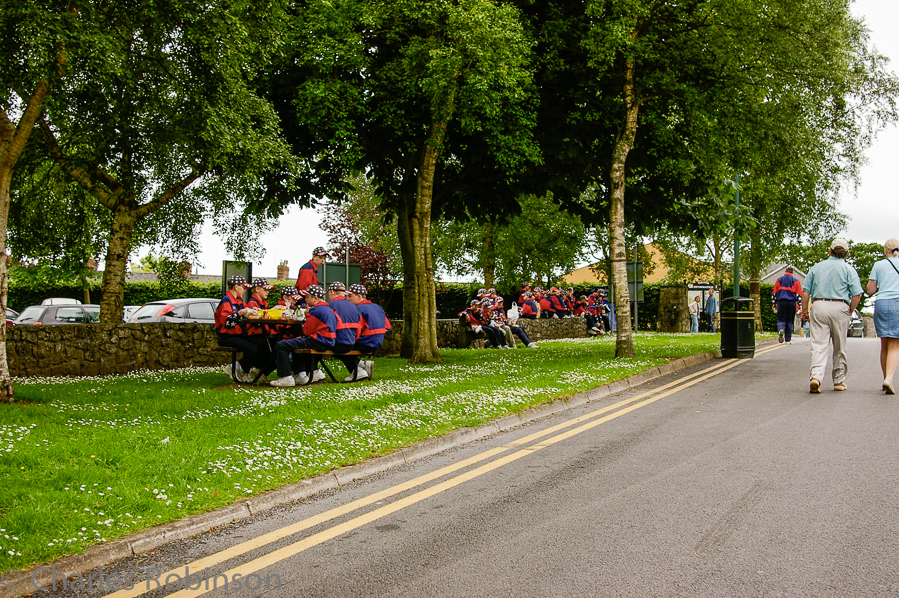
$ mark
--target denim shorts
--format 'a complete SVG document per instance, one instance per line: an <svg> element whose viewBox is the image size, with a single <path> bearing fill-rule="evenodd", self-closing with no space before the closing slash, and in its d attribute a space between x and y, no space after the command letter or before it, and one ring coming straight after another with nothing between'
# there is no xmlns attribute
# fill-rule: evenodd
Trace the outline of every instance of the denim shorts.
<svg viewBox="0 0 899 598"><path fill-rule="evenodd" d="M881 338L899 338L899 299L878 299L875 303L874 323L877 336Z"/></svg>

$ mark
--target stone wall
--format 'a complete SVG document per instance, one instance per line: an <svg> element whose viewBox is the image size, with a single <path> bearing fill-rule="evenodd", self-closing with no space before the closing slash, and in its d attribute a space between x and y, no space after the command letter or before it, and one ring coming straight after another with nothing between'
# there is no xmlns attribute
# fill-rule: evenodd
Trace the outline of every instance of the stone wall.
<svg viewBox="0 0 899 598"><path fill-rule="evenodd" d="M171 369L192 366L206 366L229 363L231 357L216 350L216 336L212 324L109 324L30 326L12 326L7 328L7 352L10 371L13 376L68 376L125 373L137 370ZM561 338L586 337L586 324L579 318L548 320L520 320L521 324L534 341ZM437 336L439 348L457 348L466 340L471 347L470 338L459 334L458 320L437 320ZM398 355L402 339L403 321L397 321L385 339L383 353Z"/></svg>

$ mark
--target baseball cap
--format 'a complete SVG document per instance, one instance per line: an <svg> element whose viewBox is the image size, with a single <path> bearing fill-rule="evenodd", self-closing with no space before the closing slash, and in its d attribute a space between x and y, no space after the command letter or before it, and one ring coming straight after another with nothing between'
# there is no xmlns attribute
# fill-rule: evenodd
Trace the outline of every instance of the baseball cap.
<svg viewBox="0 0 899 598"><path fill-rule="evenodd" d="M499 304L503 303L504 302L503 297L499 296L494 300L494 303Z"/></svg>
<svg viewBox="0 0 899 598"><path fill-rule="evenodd" d="M290 286L284 287L280 290L280 296L292 296L299 295L299 290L295 287Z"/></svg>
<svg viewBox="0 0 899 598"><path fill-rule="evenodd" d="M328 290L333 291L346 291L346 288L343 282L337 281L333 281L335 282L330 283Z"/></svg>
<svg viewBox="0 0 899 598"><path fill-rule="evenodd" d="M252 288L262 288L266 290L270 290L274 288L273 286L269 284L267 280L263 278L258 278L254 280L253 279Z"/></svg>
<svg viewBox="0 0 899 598"><path fill-rule="evenodd" d="M495 288L491 288L487 290L488 295L489 294L494 294L496 293L496 289Z"/></svg>
<svg viewBox="0 0 899 598"><path fill-rule="evenodd" d="M325 296L325 291L321 286L317 285L309 285L306 290L306 294L314 296L322 300Z"/></svg>
<svg viewBox="0 0 899 598"><path fill-rule="evenodd" d="M234 275L229 277L227 283L230 286L241 285L246 287L247 283L243 276L239 275Z"/></svg>
<svg viewBox="0 0 899 598"><path fill-rule="evenodd" d="M785 272L793 272L794 270L794 269L792 265L788 265L785 269Z"/></svg>
<svg viewBox="0 0 899 598"><path fill-rule="evenodd" d="M470 302L470 306L480 305L480 301L478 299L474 299Z"/></svg>
<svg viewBox="0 0 899 598"><path fill-rule="evenodd" d="M366 295L367 291L363 284L351 284L348 290L351 293L359 295Z"/></svg>
<svg viewBox="0 0 899 598"><path fill-rule="evenodd" d="M831 250L841 249L848 250L849 248L849 243L846 239L842 238L837 238L833 240L830 246Z"/></svg>
<svg viewBox="0 0 899 598"><path fill-rule="evenodd" d="M477 295L479 296L484 294L488 292L487 291L485 288L480 288L479 290L478 288Z"/></svg>
<svg viewBox="0 0 899 598"><path fill-rule="evenodd" d="M330 257L329 253L327 251L324 247L319 246L314 249L312 255L315 256L323 256Z"/></svg>

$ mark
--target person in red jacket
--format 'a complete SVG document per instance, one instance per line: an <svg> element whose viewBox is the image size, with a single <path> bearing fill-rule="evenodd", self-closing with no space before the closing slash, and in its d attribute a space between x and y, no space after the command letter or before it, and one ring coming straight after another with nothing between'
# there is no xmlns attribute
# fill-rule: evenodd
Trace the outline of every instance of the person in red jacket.
<svg viewBox="0 0 899 598"><path fill-rule="evenodd" d="M313 251L312 258L300 268L296 285L295 285L299 291L305 291L311 285L318 285L319 283L317 275L318 269L325 263L326 259L330 257L324 247L316 247Z"/></svg>
<svg viewBox="0 0 899 598"><path fill-rule="evenodd" d="M325 291L319 285L312 285L307 288L306 301L310 308L303 326L304 337L300 338L281 340L276 347L276 359L278 378L270 382L273 387L288 387L307 384L310 375L313 383L325 378L324 374L318 368L311 372L313 360L312 356L301 356L293 353L295 349L306 348L322 351L333 349L337 335L337 316L325 300Z"/></svg>
<svg viewBox="0 0 899 598"><path fill-rule="evenodd" d="M526 291L523 296L523 301L519 303L519 317L526 319L534 319L538 318L538 307L534 299L534 293L530 291Z"/></svg>
<svg viewBox="0 0 899 598"><path fill-rule="evenodd" d="M260 363L260 355L266 340L262 337L247 337L245 327L240 324L240 319L248 315L250 310L245 304L242 297L248 285L245 279L239 275L233 275L228 280L228 290L217 307L215 313L215 330L217 334L218 345L222 347L232 347L242 352L242 358L235 364L233 374L231 365L223 365L223 370L237 382L252 382L256 377L264 363Z"/></svg>
<svg viewBox="0 0 899 598"><path fill-rule="evenodd" d="M352 284L346 292L347 300L357 307L361 315L361 330L353 348L364 354L373 354L382 344L386 333L393 328L382 307L367 300L367 290L363 284ZM372 374L374 362L369 360L367 361L360 361L357 367L356 380L367 378Z"/></svg>

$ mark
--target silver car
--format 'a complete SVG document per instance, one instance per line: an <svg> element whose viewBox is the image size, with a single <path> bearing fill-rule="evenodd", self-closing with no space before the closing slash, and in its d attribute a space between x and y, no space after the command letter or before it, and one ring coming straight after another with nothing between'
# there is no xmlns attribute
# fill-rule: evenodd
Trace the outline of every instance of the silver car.
<svg viewBox="0 0 899 598"><path fill-rule="evenodd" d="M864 337L864 320L857 309L850 314L850 322L847 334L848 337Z"/></svg>
<svg viewBox="0 0 899 598"><path fill-rule="evenodd" d="M214 312L220 301L219 299L207 298L190 298L186 299L175 299L151 302L143 305L131 314L126 323L149 323L156 322L179 323L214 323Z"/></svg>

